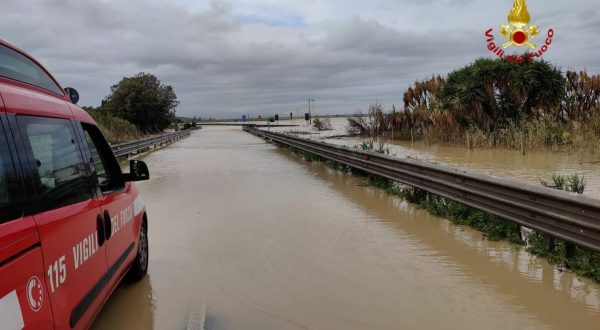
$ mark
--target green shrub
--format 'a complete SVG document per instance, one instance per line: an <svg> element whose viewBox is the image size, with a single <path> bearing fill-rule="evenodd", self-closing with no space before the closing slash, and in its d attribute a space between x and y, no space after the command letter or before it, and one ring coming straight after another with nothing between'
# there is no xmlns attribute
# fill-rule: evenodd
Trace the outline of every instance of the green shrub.
<svg viewBox="0 0 600 330"><path fill-rule="evenodd" d="M586 185L585 176L571 175L564 176L558 175L552 175L552 183L549 183L543 180L540 180L542 185L551 188L581 194L584 192Z"/></svg>
<svg viewBox="0 0 600 330"><path fill-rule="evenodd" d="M141 139L143 136L134 125L123 119L115 117L104 111L97 109L86 108L86 110L98 124L102 132L110 144L111 143L118 143Z"/></svg>
<svg viewBox="0 0 600 330"><path fill-rule="evenodd" d="M578 275L588 277L600 283L600 253L583 247L579 247L560 239L557 239L537 232L533 232L527 237L528 247L528 251L536 255L542 256L548 259L551 263L556 264L564 265L572 270ZM550 188L582 194L586 187L585 177L576 175L569 175L565 176L559 175L552 175L552 183L541 180L542 185Z"/></svg>
<svg viewBox="0 0 600 330"><path fill-rule="evenodd" d="M419 203L421 207L427 210L434 215L446 218L458 225L466 225L483 233L486 238L493 241L501 241L503 240L522 245L521 230L520 226L491 214L470 207L443 197L436 196L428 193L420 193L421 196L425 196Z"/></svg>
<svg viewBox="0 0 600 330"><path fill-rule="evenodd" d="M389 155L390 151L389 147L385 147L383 142L379 142L377 148L375 148L373 140L363 140L360 145L355 145L354 148L364 151L374 152L382 154Z"/></svg>

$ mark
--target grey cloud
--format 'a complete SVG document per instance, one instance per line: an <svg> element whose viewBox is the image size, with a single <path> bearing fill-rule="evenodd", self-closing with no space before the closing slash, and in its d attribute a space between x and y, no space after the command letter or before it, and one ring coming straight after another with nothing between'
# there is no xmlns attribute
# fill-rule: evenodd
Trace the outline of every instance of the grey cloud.
<svg viewBox="0 0 600 330"><path fill-rule="evenodd" d="M304 108L307 97L317 98L319 112L346 113L365 108L375 100L388 105L401 103L403 91L410 82L462 66L479 56L488 56L482 31L461 25L453 26L437 5L481 6L480 2L447 0L412 2L412 6L426 6L431 9L431 15L438 15L440 24L421 26L387 24L386 20L359 13L349 17L335 17L307 27L268 26L263 24L243 24L232 3L216 2L205 12L192 12L185 7L164 1L33 0L27 8L18 0L4 0L0 25L1 37L28 51L41 60L63 84L78 88L84 105L98 105L111 86L123 77L142 71L156 73L163 82L174 86L181 101L178 114L226 117L236 117L244 111L256 114L289 113ZM597 61L583 55L568 55L571 50L554 46L549 58L573 67L599 68ZM580 20L567 20L561 28L593 25L598 15L580 13ZM569 46L586 51L597 45L597 40L580 46L582 39L564 39ZM503 22L491 22L488 26L496 26ZM498 5L504 13L505 5Z"/></svg>

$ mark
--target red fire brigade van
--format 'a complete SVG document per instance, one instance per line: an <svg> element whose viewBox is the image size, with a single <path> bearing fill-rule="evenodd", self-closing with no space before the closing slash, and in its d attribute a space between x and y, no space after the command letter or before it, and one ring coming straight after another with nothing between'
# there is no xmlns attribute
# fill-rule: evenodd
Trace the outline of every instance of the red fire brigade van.
<svg viewBox="0 0 600 330"><path fill-rule="evenodd" d="M146 275L148 261L147 218L144 202L133 181L147 180L149 176L147 166L141 161L130 161L130 173L123 173L109 146L92 118L76 105L79 94L72 88L63 89L57 82L39 63L26 53L0 40L0 329L84 329L89 327L112 292L125 276L137 281Z"/></svg>

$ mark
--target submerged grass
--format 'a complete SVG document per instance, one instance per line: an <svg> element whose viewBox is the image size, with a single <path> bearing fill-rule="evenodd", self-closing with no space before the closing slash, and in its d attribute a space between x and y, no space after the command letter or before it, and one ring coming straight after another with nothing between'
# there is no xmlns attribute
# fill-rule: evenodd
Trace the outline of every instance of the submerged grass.
<svg viewBox="0 0 600 330"><path fill-rule="evenodd" d="M424 192L419 194L423 196L418 203L422 208L428 210L431 214L448 219L457 225L466 225L483 233L484 237L492 241L506 241L520 245L524 243L521 234L521 227L517 224L510 222L492 214L472 208L451 200Z"/></svg>
<svg viewBox="0 0 600 330"><path fill-rule="evenodd" d="M575 273L581 276L589 277L595 281L600 283L600 253L583 247L576 246L563 240L539 233L533 232L527 237L528 251L536 255L543 256L553 264L566 267L570 269ZM551 188L581 194L584 192L586 184L583 176L572 175L568 176L552 175L552 183L541 180L542 185Z"/></svg>
<svg viewBox="0 0 600 330"><path fill-rule="evenodd" d="M533 231L524 237L522 227L517 224L480 210L473 208L452 200L432 194L424 190L399 184L387 178L365 172L335 161L325 159L319 156L288 146L280 145L309 162L322 161L330 168L345 173L364 178L368 185L384 190L387 194L398 197L410 203L416 204L421 208L436 216L445 218L457 225L465 225L481 232L486 239L493 241L504 241L521 246L525 245L528 252L547 259L550 263L571 269L577 275L589 278L600 283L600 253L585 248L574 246L567 242ZM542 180L542 184L548 187L582 194L585 187L585 178L576 175L570 176L553 175L551 184ZM364 142L356 148L385 153L385 148L381 145L378 149L374 147L374 143L370 140Z"/></svg>
<svg viewBox="0 0 600 330"><path fill-rule="evenodd" d="M590 278L599 283L600 283L600 253L594 251L586 248L575 246L563 240L547 237L546 235L534 232L527 237L528 251L533 254L546 258L551 263L559 266L563 266L568 268L578 275Z"/></svg>

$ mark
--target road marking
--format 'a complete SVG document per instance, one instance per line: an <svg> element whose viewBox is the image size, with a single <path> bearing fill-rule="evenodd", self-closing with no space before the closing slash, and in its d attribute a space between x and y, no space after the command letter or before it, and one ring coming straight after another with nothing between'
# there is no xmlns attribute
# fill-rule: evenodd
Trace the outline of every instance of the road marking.
<svg viewBox="0 0 600 330"><path fill-rule="evenodd" d="M0 299L0 319L2 323L2 329L22 329L24 326L23 318L21 309L16 292L13 290L12 292Z"/></svg>
<svg viewBox="0 0 600 330"><path fill-rule="evenodd" d="M192 306L188 317L188 322L186 330L204 330L206 313L206 308L205 304L200 305L202 306L194 305Z"/></svg>

